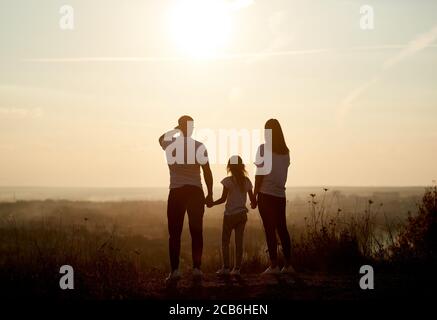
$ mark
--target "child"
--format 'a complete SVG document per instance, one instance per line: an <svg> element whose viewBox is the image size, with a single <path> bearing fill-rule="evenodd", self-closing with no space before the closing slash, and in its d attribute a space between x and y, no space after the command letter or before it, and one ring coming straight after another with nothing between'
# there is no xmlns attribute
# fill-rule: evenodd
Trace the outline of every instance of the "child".
<svg viewBox="0 0 437 320"><path fill-rule="evenodd" d="M223 267L217 271L217 275L232 275L239 276L243 252L243 237L245 225L247 221L246 195L249 194L252 208L256 208L256 200L252 191L252 183L248 177L242 160L240 156L232 156L229 160L227 166L227 170L231 175L225 178L221 182L223 185L223 191L220 199L212 203L211 207L226 202L223 222L222 241ZM232 230L235 230L235 238L236 252L235 265L234 269L230 273L229 256L229 247Z"/></svg>

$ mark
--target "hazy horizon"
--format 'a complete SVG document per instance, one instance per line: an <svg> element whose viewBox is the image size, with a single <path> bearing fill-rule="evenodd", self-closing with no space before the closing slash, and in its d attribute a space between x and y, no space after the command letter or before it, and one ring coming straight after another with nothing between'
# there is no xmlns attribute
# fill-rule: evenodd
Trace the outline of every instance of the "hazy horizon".
<svg viewBox="0 0 437 320"><path fill-rule="evenodd" d="M55 200L80 201L118 201L165 201L168 196L168 187L83 187L38 187L34 186L8 187L4 187L0 186L0 202L33 201ZM424 193L426 186L406 186L402 187L378 186L291 186L286 189L287 196L291 201L308 198L310 194L314 193L321 197L324 193L324 189L328 188L329 197L341 195L345 196L360 197L365 200L379 197L397 199L412 197L419 199ZM221 194L220 185L216 184L214 187L214 194L216 198Z"/></svg>
<svg viewBox="0 0 437 320"><path fill-rule="evenodd" d="M101 186L91 185L87 186L83 185L82 186L78 185L0 185L0 188L69 188L92 189L146 189L148 188L169 189L169 185L153 186L143 186L139 185L135 186L107 186L103 185ZM424 188L431 187L435 184L430 183L425 185L291 185L287 184L285 188ZM218 181L214 187L220 188ZM207 188L206 187L203 182L202 184L203 188Z"/></svg>

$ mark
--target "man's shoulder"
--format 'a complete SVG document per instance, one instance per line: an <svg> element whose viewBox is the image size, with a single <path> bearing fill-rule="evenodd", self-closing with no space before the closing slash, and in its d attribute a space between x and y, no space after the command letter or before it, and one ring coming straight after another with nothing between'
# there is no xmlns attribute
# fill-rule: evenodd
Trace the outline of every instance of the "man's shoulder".
<svg viewBox="0 0 437 320"><path fill-rule="evenodd" d="M197 140L193 139L196 147L205 147L205 145L201 142Z"/></svg>
<svg viewBox="0 0 437 320"><path fill-rule="evenodd" d="M193 139L195 144L195 150L197 151L201 150L200 151L205 153L205 155L209 154L207 153L207 149L205 145L201 142Z"/></svg>

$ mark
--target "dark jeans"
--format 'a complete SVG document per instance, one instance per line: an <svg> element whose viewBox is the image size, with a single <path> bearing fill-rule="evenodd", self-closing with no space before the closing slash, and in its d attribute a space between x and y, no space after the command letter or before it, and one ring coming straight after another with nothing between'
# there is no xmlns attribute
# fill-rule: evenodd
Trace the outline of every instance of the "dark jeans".
<svg viewBox="0 0 437 320"><path fill-rule="evenodd" d="M179 261L181 241L181 236L185 214L186 211L188 213L189 225L192 241L192 252L193 268L200 268L203 245L203 233L202 235L205 199L203 191L200 187L186 185L186 186L170 189L168 198L167 213L169 237L169 245L170 261L172 270L178 269L179 265Z"/></svg>
<svg viewBox="0 0 437 320"><path fill-rule="evenodd" d="M276 231L277 231L281 242L284 256L288 263L291 256L291 243L289 234L287 229L286 218L286 198L283 198L261 193L258 193L258 204L259 210L263 223L265 231L269 255L272 262L276 264L277 258L277 242Z"/></svg>

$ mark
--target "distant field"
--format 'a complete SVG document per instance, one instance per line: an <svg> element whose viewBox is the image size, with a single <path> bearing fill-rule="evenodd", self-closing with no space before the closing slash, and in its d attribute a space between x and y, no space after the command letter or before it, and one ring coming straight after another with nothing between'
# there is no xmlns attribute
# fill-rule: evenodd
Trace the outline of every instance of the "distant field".
<svg viewBox="0 0 437 320"><path fill-rule="evenodd" d="M0 186L0 201L33 200L48 200L46 199L59 200L90 201L115 201L138 200L167 200L168 188L164 187L154 188L155 187L137 188L91 188L69 187L16 187ZM420 186L404 187L353 187L329 186L330 191L335 191L345 196L371 197L374 196L394 198L399 197L420 197L423 193L425 187ZM287 195L290 200L297 198L307 197L311 193L320 193L325 186L315 186L313 187L287 187ZM214 193L218 196L222 189L216 188Z"/></svg>
<svg viewBox="0 0 437 320"><path fill-rule="evenodd" d="M80 290L77 294L84 298L126 298L156 296L165 297L165 291L161 291L163 278L168 270L168 239L165 201L99 201L41 200L26 201L16 200L0 202L0 282L9 296L59 296L59 266L66 264L74 266ZM353 189L327 190L306 188L289 190L294 196L287 203L288 222L293 244L293 262L296 268L308 281L321 290L320 286L336 287L329 277L321 284L310 274L348 274L348 284L355 284L349 274L355 274L361 265L369 263L383 266L391 263L390 248L396 245L398 232L407 222L408 212L416 213L421 197L418 188ZM264 233L257 209L251 210L245 236L245 246L243 272L251 279L268 265ZM223 205L206 210L204 220L204 239L203 270L207 273L214 273L221 265L221 228L223 213ZM186 219L182 239L181 262L182 271L187 272L191 266L191 245ZM253 280L256 292L245 292L251 296L271 291L280 296L279 288L263 288L266 283ZM209 274L208 284L213 292L220 291ZM302 294L312 296L319 292L309 292L304 288ZM313 189L317 194L310 195Z"/></svg>

